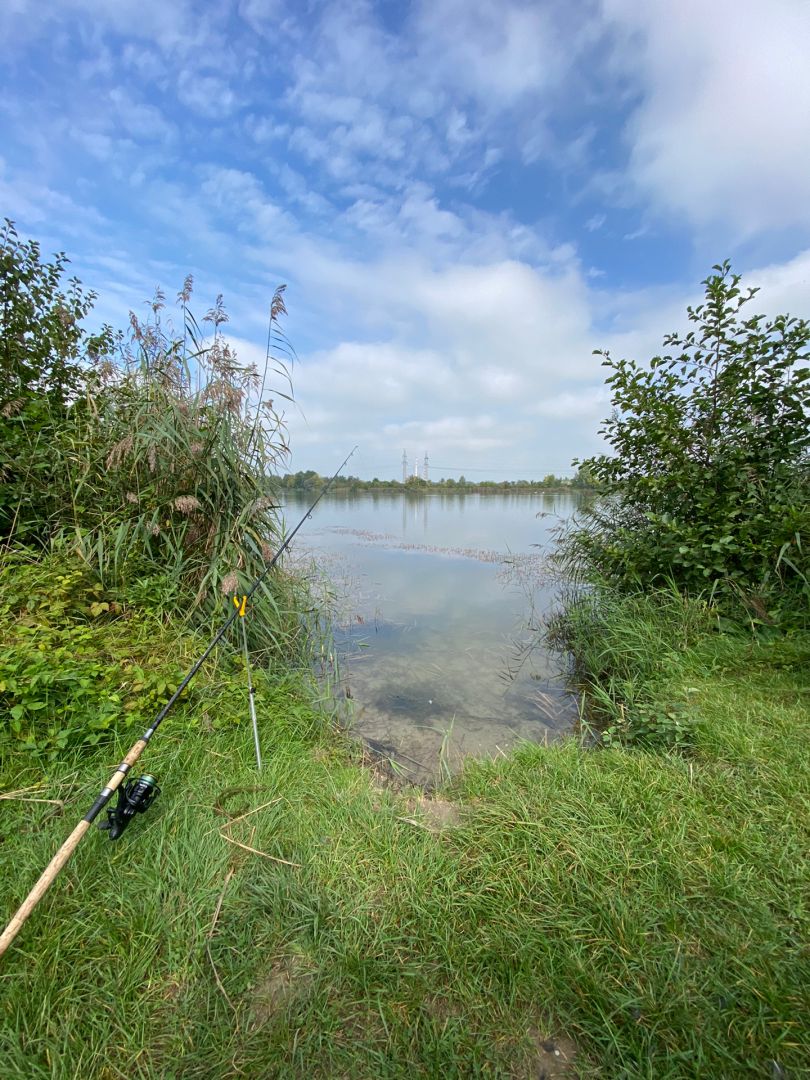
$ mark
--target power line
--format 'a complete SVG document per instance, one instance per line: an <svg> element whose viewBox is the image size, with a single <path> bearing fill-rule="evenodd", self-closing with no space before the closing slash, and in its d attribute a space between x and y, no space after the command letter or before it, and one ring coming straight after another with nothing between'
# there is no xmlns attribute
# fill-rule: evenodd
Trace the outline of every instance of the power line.
<svg viewBox="0 0 810 1080"><path fill-rule="evenodd" d="M534 478L541 479L550 474L562 476L575 473L575 469L569 461L550 464L546 463L535 464L534 467L526 466L503 465L496 468L487 468L472 466L449 466L436 464L431 459L429 463L430 475L435 476L439 473L455 473L460 475L477 474L486 474L503 477L507 474L515 475L528 480ZM417 456L412 466L407 451L403 450L402 459L397 463L389 462L382 464L362 463L364 473L381 477L391 472L395 477L401 470L403 483L412 475L424 474L426 462L423 461L420 470Z"/></svg>
<svg viewBox="0 0 810 1080"><path fill-rule="evenodd" d="M524 473L524 467L514 467L504 466L497 469L492 469L469 467L452 467L432 464L431 468L450 472L471 473L490 473L501 474L505 472ZM548 467L548 471L553 471L556 469L571 469L570 463L563 466L557 465L553 467ZM542 470L536 470L537 474Z"/></svg>
<svg viewBox="0 0 810 1080"><path fill-rule="evenodd" d="M525 476L534 475L545 475L550 472L563 471L571 471L572 467L570 461L564 464L544 465L539 468L528 469L524 466L517 467L513 466L502 466L498 468L454 467L437 465L430 461L430 470L442 469L449 472L470 473L484 473L501 474L505 472L519 473ZM378 473L397 468L397 464L390 463L376 466L363 465L365 470Z"/></svg>

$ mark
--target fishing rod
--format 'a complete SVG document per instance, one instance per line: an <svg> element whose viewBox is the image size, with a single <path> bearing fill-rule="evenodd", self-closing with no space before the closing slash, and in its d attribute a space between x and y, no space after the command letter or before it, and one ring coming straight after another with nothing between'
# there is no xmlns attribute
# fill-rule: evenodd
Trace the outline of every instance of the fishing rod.
<svg viewBox="0 0 810 1080"><path fill-rule="evenodd" d="M171 709L219 642L291 542L357 449L356 445L323 488L294 528L233 610L158 714L153 723L133 745L84 817L76 826L58 850L30 892L11 919L0 937L0 958L5 953L36 906L45 894L92 824L118 790L118 804L107 810L108 820L99 827L108 830L111 841L117 839L135 815L146 811L160 792L154 777L150 773L124 784L126 777Z"/></svg>

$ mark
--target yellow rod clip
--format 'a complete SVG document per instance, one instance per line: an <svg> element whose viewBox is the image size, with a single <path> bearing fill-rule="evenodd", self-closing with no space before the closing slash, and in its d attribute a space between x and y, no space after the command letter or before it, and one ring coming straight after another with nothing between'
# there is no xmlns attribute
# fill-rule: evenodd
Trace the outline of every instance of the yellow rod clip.
<svg viewBox="0 0 810 1080"><path fill-rule="evenodd" d="M244 618L246 613L247 595L243 595L241 598L237 596L233 596L233 602L237 610L239 617Z"/></svg>

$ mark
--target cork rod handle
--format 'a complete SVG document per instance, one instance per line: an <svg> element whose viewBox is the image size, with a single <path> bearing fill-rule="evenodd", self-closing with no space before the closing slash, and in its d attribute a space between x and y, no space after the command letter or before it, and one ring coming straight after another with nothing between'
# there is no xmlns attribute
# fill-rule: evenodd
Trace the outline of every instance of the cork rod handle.
<svg viewBox="0 0 810 1080"><path fill-rule="evenodd" d="M136 762L146 745L146 739L140 739L132 747L85 818L80 821L53 857L30 892L11 919L0 937L0 959L12 943L31 913L47 891L63 867L68 861L97 815L123 781L132 765Z"/></svg>

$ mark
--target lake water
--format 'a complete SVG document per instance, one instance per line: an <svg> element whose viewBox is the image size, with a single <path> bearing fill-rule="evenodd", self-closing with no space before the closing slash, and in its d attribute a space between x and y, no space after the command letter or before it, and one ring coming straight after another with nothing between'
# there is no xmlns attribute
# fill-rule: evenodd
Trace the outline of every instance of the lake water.
<svg viewBox="0 0 810 1080"><path fill-rule="evenodd" d="M422 784L457 770L461 757L503 754L521 740L548 741L572 729L578 716L575 698L565 689L560 658L544 651L530 630L553 603L555 587L544 564L552 528L576 508L575 494L406 496L367 493L324 497L294 543L296 559L310 559L336 592L334 643L339 678L338 693L347 706L346 724L374 750L391 759L404 778ZM285 516L293 524L312 500L289 496Z"/></svg>

